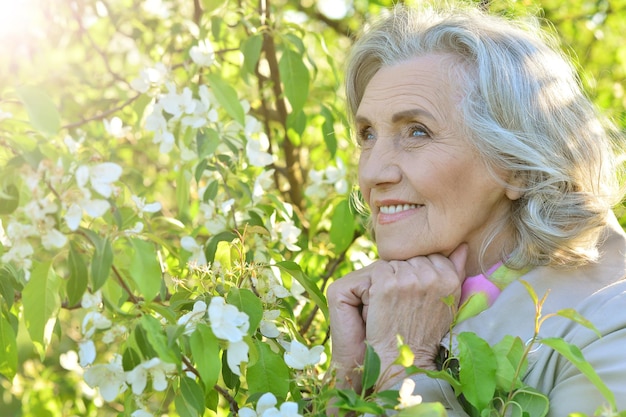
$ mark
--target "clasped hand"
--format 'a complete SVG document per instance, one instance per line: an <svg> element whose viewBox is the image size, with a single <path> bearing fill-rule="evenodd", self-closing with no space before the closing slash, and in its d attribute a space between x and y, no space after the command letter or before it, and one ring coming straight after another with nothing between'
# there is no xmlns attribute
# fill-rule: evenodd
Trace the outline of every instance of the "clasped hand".
<svg viewBox="0 0 626 417"><path fill-rule="evenodd" d="M381 369L385 370L394 362L398 354L397 335L401 335L405 343L409 345L415 355L415 365L427 369L435 369L434 359L438 351L441 340L449 330L453 317L453 311L441 300L451 295L458 301L465 276L465 263L467 255L467 245L461 244L448 257L438 254L416 257L403 261L389 261L379 260L336 281L330 286L327 292L329 307L332 343L332 356L340 386L349 386L360 391L360 377L356 370L363 362L367 341L381 358ZM387 388L397 381L383 381Z"/></svg>

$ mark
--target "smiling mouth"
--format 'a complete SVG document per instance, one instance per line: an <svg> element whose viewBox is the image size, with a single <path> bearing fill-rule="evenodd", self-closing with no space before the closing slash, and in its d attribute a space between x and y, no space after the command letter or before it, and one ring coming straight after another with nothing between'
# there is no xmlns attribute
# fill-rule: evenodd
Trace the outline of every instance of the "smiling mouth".
<svg viewBox="0 0 626 417"><path fill-rule="evenodd" d="M393 214L418 208L420 206L416 204L397 204L399 205L380 206L379 209L380 213L385 214Z"/></svg>

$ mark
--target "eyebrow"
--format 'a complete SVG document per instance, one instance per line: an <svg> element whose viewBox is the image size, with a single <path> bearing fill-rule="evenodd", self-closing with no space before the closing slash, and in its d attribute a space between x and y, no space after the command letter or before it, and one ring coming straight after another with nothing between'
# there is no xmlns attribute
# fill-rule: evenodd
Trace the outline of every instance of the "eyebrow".
<svg viewBox="0 0 626 417"><path fill-rule="evenodd" d="M396 113L392 116L392 122L395 123L402 120L411 119L415 117L424 117L428 118L432 120L436 120L434 116L428 111L421 109L417 108L415 109L411 109L403 111Z"/></svg>
<svg viewBox="0 0 626 417"><path fill-rule="evenodd" d="M392 117L392 123L397 123L397 122L418 117L424 117L436 121L435 117L429 112L423 109L417 108L402 111L395 113ZM357 115L354 121L358 124L369 124L371 123L367 117Z"/></svg>

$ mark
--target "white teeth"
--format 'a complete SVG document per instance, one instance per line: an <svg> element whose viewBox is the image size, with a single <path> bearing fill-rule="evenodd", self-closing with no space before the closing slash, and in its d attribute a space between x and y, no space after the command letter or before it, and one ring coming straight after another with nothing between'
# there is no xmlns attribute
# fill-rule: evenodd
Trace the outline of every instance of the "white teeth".
<svg viewBox="0 0 626 417"><path fill-rule="evenodd" d="M381 206L379 209L381 213L386 214L392 214L416 208L419 206L415 204L398 204L400 205L386 206Z"/></svg>

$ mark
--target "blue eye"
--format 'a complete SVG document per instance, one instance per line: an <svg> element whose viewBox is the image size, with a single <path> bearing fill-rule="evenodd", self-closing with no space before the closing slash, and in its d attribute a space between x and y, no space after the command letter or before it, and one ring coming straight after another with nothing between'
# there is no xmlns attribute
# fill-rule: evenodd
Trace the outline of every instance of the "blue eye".
<svg viewBox="0 0 626 417"><path fill-rule="evenodd" d="M360 128L358 134L358 138L359 142L361 142L370 141L375 139L375 135L371 127L365 127L361 129Z"/></svg>
<svg viewBox="0 0 626 417"><path fill-rule="evenodd" d="M430 137L429 133L424 127L420 126L410 126L409 129L409 136L415 138Z"/></svg>

